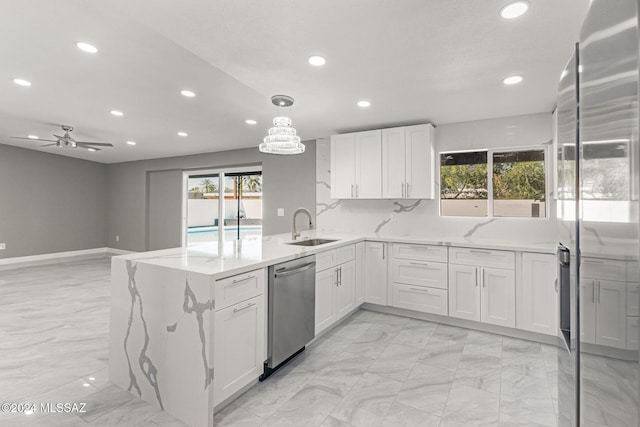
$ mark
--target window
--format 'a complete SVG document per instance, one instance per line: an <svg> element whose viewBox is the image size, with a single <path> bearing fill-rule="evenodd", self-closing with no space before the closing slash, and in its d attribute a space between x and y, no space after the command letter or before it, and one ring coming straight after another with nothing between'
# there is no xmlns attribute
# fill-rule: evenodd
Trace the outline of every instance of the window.
<svg viewBox="0 0 640 427"><path fill-rule="evenodd" d="M188 245L206 242L220 242L254 237L259 238L262 233L262 172L258 170L213 170L202 173L185 172L184 176L186 183L186 203L184 207L184 227L186 234L184 244Z"/></svg>
<svg viewBox="0 0 640 427"><path fill-rule="evenodd" d="M441 185L441 216L486 217L546 217L546 206L545 199L546 191L545 150L541 148L520 150L504 149L482 151L447 153L441 153L440 181Z"/></svg>

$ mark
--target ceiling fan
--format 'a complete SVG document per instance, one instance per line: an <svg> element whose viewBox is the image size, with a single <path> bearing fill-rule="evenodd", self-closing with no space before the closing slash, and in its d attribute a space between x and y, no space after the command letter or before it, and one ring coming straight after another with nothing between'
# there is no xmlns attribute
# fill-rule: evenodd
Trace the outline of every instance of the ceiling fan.
<svg viewBox="0 0 640 427"><path fill-rule="evenodd" d="M73 132L73 127L68 125L61 125L61 129L66 133L63 136L53 135L57 140L41 139L36 139L40 141L52 142L52 144L45 144L40 147L56 146L62 148L75 148L79 147L88 149L92 151L98 151L102 148L97 147L113 147L113 144L109 143L105 143L82 141L77 141L70 136L70 132ZM34 138L16 137L10 137L14 139L19 139L36 140Z"/></svg>

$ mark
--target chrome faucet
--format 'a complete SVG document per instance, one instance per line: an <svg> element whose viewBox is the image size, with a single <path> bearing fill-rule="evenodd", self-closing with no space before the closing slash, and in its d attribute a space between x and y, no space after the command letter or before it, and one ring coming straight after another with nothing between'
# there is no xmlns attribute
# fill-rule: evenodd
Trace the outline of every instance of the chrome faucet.
<svg viewBox="0 0 640 427"><path fill-rule="evenodd" d="M308 209L304 208L301 207L296 210L293 215L293 223L292 240L296 240L296 238L300 236L300 232L296 232L296 218L299 213L304 213L308 216L309 220L309 230L314 229L314 227L310 211Z"/></svg>

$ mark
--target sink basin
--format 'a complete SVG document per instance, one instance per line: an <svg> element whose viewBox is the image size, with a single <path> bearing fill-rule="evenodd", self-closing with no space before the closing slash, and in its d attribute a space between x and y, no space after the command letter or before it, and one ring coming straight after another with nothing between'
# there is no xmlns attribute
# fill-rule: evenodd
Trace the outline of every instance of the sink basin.
<svg viewBox="0 0 640 427"><path fill-rule="evenodd" d="M286 243L290 245L305 246L316 246L333 242L337 241L338 240L326 239L306 239L308 240L303 240L294 242Z"/></svg>

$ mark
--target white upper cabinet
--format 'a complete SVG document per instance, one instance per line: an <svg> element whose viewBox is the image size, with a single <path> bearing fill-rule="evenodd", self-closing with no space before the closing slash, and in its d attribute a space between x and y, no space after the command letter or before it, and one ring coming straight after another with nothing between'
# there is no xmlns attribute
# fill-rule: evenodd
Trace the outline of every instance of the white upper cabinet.
<svg viewBox="0 0 640 427"><path fill-rule="evenodd" d="M331 197L335 199L353 199L357 198L372 199L379 199L382 195L381 130L368 131L331 136Z"/></svg>
<svg viewBox="0 0 640 427"><path fill-rule="evenodd" d="M409 198L414 199L434 199L434 151L433 147L434 135L434 127L430 124L386 129L382 130L382 197L389 199Z"/></svg>

